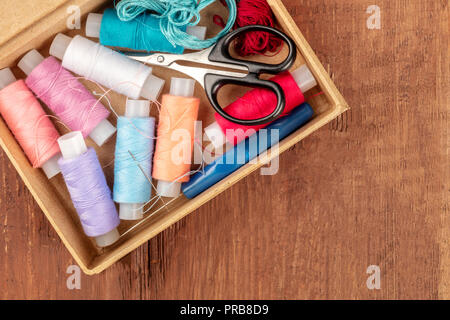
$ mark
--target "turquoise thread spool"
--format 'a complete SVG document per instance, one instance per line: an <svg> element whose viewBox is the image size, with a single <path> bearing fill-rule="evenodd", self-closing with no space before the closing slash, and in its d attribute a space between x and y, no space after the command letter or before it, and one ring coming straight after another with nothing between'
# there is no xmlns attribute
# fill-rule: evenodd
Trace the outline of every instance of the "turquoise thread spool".
<svg viewBox="0 0 450 320"><path fill-rule="evenodd" d="M114 180L113 197L114 201L120 204L119 213L120 220L140 220L143 216L143 206L151 199L151 172L153 149L154 146L155 118L149 117L150 105L149 101L145 100L127 100L125 116L118 118L117 127L117 137L115 155Z"/></svg>
<svg viewBox="0 0 450 320"><path fill-rule="evenodd" d="M235 22L237 14L236 0L224 0L229 10L229 16L226 25L219 33L212 37L207 39L201 40L180 30L180 26L190 26L197 25L200 19L200 12L216 0L144 0L122 0L115 5L118 17L123 21L130 21L134 19L144 12L151 11L157 16L160 21L159 25L162 34L167 38L170 43L179 45L192 50L200 50L210 47L231 30Z"/></svg>
<svg viewBox="0 0 450 320"><path fill-rule="evenodd" d="M183 46L171 44L161 31L159 26L160 20L157 16L144 12L133 20L129 21L121 21L118 17L115 9L111 8L105 10L103 14L89 13L86 24L86 36L91 37L99 38L102 45L135 50L139 50L151 52L165 52L177 54L182 54L184 50ZM200 26L180 26L180 30L199 39L205 39L206 27Z"/></svg>

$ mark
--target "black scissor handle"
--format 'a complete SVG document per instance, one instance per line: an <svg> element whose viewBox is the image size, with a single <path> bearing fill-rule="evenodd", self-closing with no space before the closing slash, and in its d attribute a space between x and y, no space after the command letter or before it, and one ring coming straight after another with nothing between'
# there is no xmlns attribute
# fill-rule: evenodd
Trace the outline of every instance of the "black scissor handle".
<svg viewBox="0 0 450 320"><path fill-rule="evenodd" d="M215 111L224 118L232 122L242 125L248 126L259 125L271 122L278 118L284 111L286 102L284 93L280 85L272 81L259 79L260 73L277 74L288 70L296 59L296 46L292 39L282 32L271 27L258 25L251 25L237 29L221 38L216 44L212 50L209 56L210 61L225 63L244 66L248 68L249 72L246 76L242 78L219 75L211 73L206 74L204 80L206 93ZM220 88L227 84L233 84L245 86L265 88L274 92L277 98L277 105L270 115L255 119L239 119L232 116L225 112L218 103L217 95ZM287 58L282 62L278 64L269 64L237 59L232 57L229 52L229 46L232 41L242 33L249 31L265 31L274 34L282 39L288 46L289 52Z"/></svg>
<svg viewBox="0 0 450 320"><path fill-rule="evenodd" d="M257 25L250 25L239 28L220 38L209 54L209 60L211 61L231 64L240 65L247 67L250 73L260 74L262 73L277 74L287 70L291 67L296 58L296 46L293 40L283 32L269 26ZM269 64L238 59L232 57L229 52L229 47L232 41L240 35L250 31L262 31L270 33L282 39L287 45L289 50L288 55L284 61L278 64Z"/></svg>
<svg viewBox="0 0 450 320"><path fill-rule="evenodd" d="M285 107L285 98L284 93L281 87L278 83L271 81L259 79L257 75L253 74L250 74L243 78L227 77L214 74L205 74L205 88L208 98L216 112L226 119L237 124L248 126L261 125L275 120L281 115ZM271 114L257 119L239 119L232 116L226 112L220 106L217 99L217 94L220 88L227 84L234 84L239 85L265 88L274 92L277 99L277 105Z"/></svg>

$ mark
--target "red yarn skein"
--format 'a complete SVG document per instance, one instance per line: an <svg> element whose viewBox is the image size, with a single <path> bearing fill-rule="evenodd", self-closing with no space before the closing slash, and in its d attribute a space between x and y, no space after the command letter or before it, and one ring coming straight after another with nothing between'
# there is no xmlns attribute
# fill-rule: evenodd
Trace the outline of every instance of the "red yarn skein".
<svg viewBox="0 0 450 320"><path fill-rule="evenodd" d="M256 88L247 92L240 98L223 109L228 113L236 118L245 119L254 119L263 117L269 115L275 108L277 104L277 99L275 93L267 89L260 88ZM298 86L295 80L290 73L286 71L275 76L270 79L281 86L285 95L286 103L284 111L280 117L287 115L293 109L301 104L305 101L304 95ZM257 131L262 128L266 127L269 123L253 126L246 126L237 124L229 121L216 113L215 118L229 142L234 145L242 141L253 133L251 129Z"/></svg>
<svg viewBox="0 0 450 320"><path fill-rule="evenodd" d="M274 17L270 7L266 0L241 0L237 2L237 15L234 27L235 29L249 25L262 25L274 27ZM265 54L267 51L272 52L276 52L279 47L283 45L283 41L275 36L269 33L261 31L251 31L253 32L248 32L237 39L234 45L235 51L241 56L247 56L255 54ZM213 18L213 22L223 27L226 25L220 16L216 15Z"/></svg>

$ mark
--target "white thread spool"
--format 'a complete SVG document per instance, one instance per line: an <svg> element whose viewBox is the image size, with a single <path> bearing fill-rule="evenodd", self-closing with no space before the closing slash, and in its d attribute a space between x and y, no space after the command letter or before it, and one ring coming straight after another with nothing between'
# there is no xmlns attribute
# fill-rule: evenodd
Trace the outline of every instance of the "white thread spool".
<svg viewBox="0 0 450 320"><path fill-rule="evenodd" d="M60 169L58 163L58 159L62 156L59 153L54 156L42 164L42 168L48 179L50 179L59 173L60 173ZM0 90L16 81L16 79L10 68L5 68L1 70L0 71Z"/></svg>
<svg viewBox="0 0 450 320"><path fill-rule="evenodd" d="M157 99L164 84L164 80L157 77L151 74L152 68L129 58L124 55L78 35L73 38L67 36L60 33L54 38L50 48L50 54L62 60L62 66L68 70L94 81L119 93L127 96L133 99L137 99L141 96L147 99L154 101Z"/></svg>
<svg viewBox="0 0 450 320"><path fill-rule="evenodd" d="M86 37L100 38L100 32L103 14L89 13L87 18L86 25ZM192 35L201 40L204 40L205 38L207 28L203 26L187 26L186 33Z"/></svg>
<svg viewBox="0 0 450 320"><path fill-rule="evenodd" d="M76 158L88 151L82 135L80 131L74 131L60 137L58 140L59 145L62 153L63 159L67 160ZM121 237L116 227L110 231L102 235L98 236L94 238L98 246L105 247L110 245L117 241Z"/></svg>
<svg viewBox="0 0 450 320"><path fill-rule="evenodd" d="M180 78L172 77L171 80L170 95L177 96L190 97L194 96L195 80L184 78ZM168 181L158 180L157 185L157 194L164 197L176 197L180 194L181 186L182 182L172 181Z"/></svg>
<svg viewBox="0 0 450 320"><path fill-rule="evenodd" d="M314 77L306 65L303 65L290 73L292 75L300 90L304 93L311 89L317 85L317 83ZM213 122L212 124L205 128L205 133L208 138L216 149L221 148L227 141L226 137L221 128L217 122Z"/></svg>
<svg viewBox="0 0 450 320"><path fill-rule="evenodd" d="M107 141L111 138L116 131L116 128L106 119L104 119L92 130L89 136L98 146L101 146ZM39 64L43 62L44 58L37 50L33 49L26 54L19 62L17 66L28 76Z"/></svg>
<svg viewBox="0 0 450 320"><path fill-rule="evenodd" d="M150 102L146 100L135 100L127 99L125 113L125 117L130 118L144 118L149 117L150 109ZM143 209L144 203L119 203L119 215L120 219L125 220L139 220L143 218ZM152 177L147 177L150 179Z"/></svg>

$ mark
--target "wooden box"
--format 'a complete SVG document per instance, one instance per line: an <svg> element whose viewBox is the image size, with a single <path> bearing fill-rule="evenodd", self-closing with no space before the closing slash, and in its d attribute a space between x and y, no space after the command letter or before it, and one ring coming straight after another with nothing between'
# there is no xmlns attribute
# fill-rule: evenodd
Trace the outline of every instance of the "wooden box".
<svg viewBox="0 0 450 320"><path fill-rule="evenodd" d="M130 252L202 205L271 159L292 146L345 111L348 106L280 0L268 0L280 27L294 39L298 49L297 60L293 69L306 62L318 82L318 87L309 92L307 96L321 92L325 93L309 100L316 114L311 121L279 143L278 152L269 152L253 164L248 164L208 190L191 200L181 196L168 203L156 205L140 222L122 222L119 228L121 239L112 246L102 249L97 247L91 239L84 235L61 174L49 181L41 170L33 169L1 117L0 120L0 144L52 225L76 261L87 275L99 273ZM0 68L11 67L17 78L26 77L16 66L18 61L25 53L34 48L38 49L44 56L48 56L49 45L56 33L62 32L71 36L78 34L84 35L85 18L88 12L101 12L112 1L96 0L63 0L38 2L30 0L19 2L8 0L3 5L4 10L0 25L2 32L0 36ZM113 159L115 138L100 148L96 148L110 187L113 182ZM212 22L213 13L218 13L226 18L226 9L218 1L203 11L200 25L208 25L208 37L220 30ZM199 85L196 86L196 94L201 100L199 119L203 121L204 127L213 121L213 111ZM68 30L67 21L70 15L75 14L79 7L81 14L81 30ZM114 93L109 96L114 108L120 115L124 112L125 97ZM167 80L178 73L154 68L154 74ZM221 105L228 104L227 96L235 96L240 93L234 93L230 95L221 95ZM94 91L95 86L91 83L84 82L87 87ZM170 81L166 81L164 92L167 92ZM61 135L67 130L58 125ZM152 109L152 115L157 117L157 111ZM95 146L88 138L88 145ZM115 118L111 115L111 121L115 124Z"/></svg>

